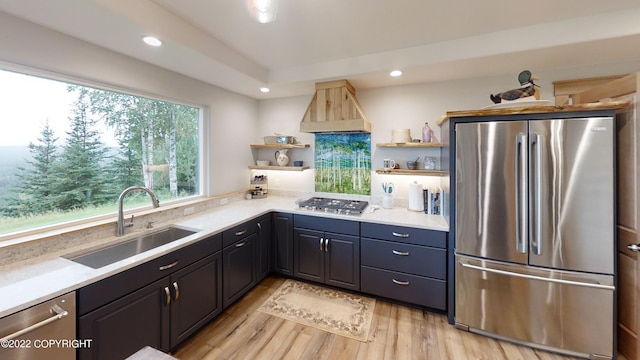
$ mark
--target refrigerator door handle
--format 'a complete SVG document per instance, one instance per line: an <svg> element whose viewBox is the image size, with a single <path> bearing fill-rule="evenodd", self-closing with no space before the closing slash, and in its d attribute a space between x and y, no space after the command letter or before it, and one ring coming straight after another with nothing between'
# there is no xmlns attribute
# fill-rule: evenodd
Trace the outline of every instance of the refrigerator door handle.
<svg viewBox="0 0 640 360"><path fill-rule="evenodd" d="M530 149L534 155L533 168L534 183L532 196L534 209L530 213L530 221L529 225L531 230L530 235L532 251L536 255L542 255L542 205L541 201L542 187L542 173L541 169L542 153L542 136L538 134L534 134L531 139Z"/></svg>
<svg viewBox="0 0 640 360"><path fill-rule="evenodd" d="M528 220L526 215L528 206L527 187L528 178L527 169L527 150L528 148L527 135L523 133L519 133L516 137L515 176L515 192L516 210L517 214L516 219L516 250L520 253L527 253Z"/></svg>
<svg viewBox="0 0 640 360"><path fill-rule="evenodd" d="M504 275L528 279L531 280L536 280L555 283L567 285L579 286L593 288L608 290L612 291L615 290L615 287L610 285L605 285L598 283L591 283L574 281L554 278L550 278L526 274L517 273L503 270L496 269L480 266L470 264L459 261L458 262L462 267L471 269Z"/></svg>

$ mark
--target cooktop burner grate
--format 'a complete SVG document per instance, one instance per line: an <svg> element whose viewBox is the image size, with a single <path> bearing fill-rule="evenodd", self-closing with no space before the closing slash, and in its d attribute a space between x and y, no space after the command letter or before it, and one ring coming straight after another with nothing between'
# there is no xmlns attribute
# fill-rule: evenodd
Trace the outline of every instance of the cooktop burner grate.
<svg viewBox="0 0 640 360"><path fill-rule="evenodd" d="M363 201L317 197L313 197L306 200L298 201L298 205L301 209L325 212L328 213L344 214L349 215L361 215L362 213L368 205L368 201Z"/></svg>

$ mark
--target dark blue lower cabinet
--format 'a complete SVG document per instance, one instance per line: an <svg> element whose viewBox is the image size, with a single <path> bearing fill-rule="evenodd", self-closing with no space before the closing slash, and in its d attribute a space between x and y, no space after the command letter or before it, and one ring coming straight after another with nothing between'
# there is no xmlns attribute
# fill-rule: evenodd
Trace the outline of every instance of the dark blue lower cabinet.
<svg viewBox="0 0 640 360"><path fill-rule="evenodd" d="M331 233L317 230L294 228L294 277L356 291L360 291L360 240L358 236Z"/></svg>
<svg viewBox="0 0 640 360"><path fill-rule="evenodd" d="M78 351L79 359L106 360L125 358L147 345L166 352L173 349L249 291L272 271L282 275L373 295L446 312L446 233L423 229L276 212L249 221L186 247L78 290L78 339L92 339L92 346Z"/></svg>
<svg viewBox="0 0 640 360"><path fill-rule="evenodd" d="M363 236L361 240L361 291L370 294L406 303L418 305L440 311L446 311L447 307L446 238L446 233L423 229L367 223L362 223L361 228Z"/></svg>
<svg viewBox="0 0 640 360"><path fill-rule="evenodd" d="M78 349L78 359L105 360L126 358L146 346L150 346L163 351L169 351L176 348L180 343L197 331L222 311L222 236L218 234L168 254L79 289L76 293L78 307L77 337L81 340L91 339L91 347Z"/></svg>
<svg viewBox="0 0 640 360"><path fill-rule="evenodd" d="M272 226L272 267L274 272L286 276L293 276L294 272L293 267L293 215L289 213L275 212L277 213L273 213Z"/></svg>
<svg viewBox="0 0 640 360"><path fill-rule="evenodd" d="M257 233L254 233L228 246L223 249L223 307L225 309L253 288L257 283L257 265L255 261L257 250Z"/></svg>
<svg viewBox="0 0 640 360"><path fill-rule="evenodd" d="M259 282L265 278L272 270L272 262L271 258L272 250L272 217L270 213L259 218L258 219L256 225L258 227L257 250L257 259L256 263L257 271L257 281Z"/></svg>
<svg viewBox="0 0 640 360"><path fill-rule="evenodd" d="M78 354L80 360L98 360L123 359L131 355L146 345L168 352L170 345L170 306L167 306L165 299L165 289L169 289L169 283L167 279L162 279L79 318L78 327L78 339L91 339L91 347L81 348Z"/></svg>
<svg viewBox="0 0 640 360"><path fill-rule="evenodd" d="M170 339L171 349L173 349L204 326L211 320L222 312L223 307L222 294L222 253L217 253L174 273L171 277L170 287L173 292L174 299L171 304L171 335Z"/></svg>

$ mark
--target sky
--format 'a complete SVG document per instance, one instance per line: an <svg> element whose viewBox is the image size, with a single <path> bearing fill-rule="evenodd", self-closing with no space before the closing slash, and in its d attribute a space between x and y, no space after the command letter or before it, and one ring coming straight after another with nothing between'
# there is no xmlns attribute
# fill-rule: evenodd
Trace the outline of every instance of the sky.
<svg viewBox="0 0 640 360"><path fill-rule="evenodd" d="M62 146L69 130L69 118L73 116L71 109L75 98L74 94L67 93L65 83L12 72L0 70L0 122L1 126L0 135L0 146L27 146L30 142L37 143L45 123L48 119L49 124L58 140L57 145ZM101 124L96 129L102 133L102 141L108 146L118 146L116 142L108 129Z"/></svg>

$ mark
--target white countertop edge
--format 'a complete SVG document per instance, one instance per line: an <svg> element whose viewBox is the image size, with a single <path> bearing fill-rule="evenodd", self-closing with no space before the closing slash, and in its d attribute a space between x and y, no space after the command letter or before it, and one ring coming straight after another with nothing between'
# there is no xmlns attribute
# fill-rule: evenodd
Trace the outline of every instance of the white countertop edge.
<svg viewBox="0 0 640 360"><path fill-rule="evenodd" d="M442 215L427 215L421 212L410 211L405 208L379 209L372 213L368 209L360 216L342 215L323 213L300 209L295 204L295 199L287 197L268 197L264 199L238 201L204 212L185 217L173 222L168 222L157 228L173 225L201 230L195 234L98 269L94 269L74 262L57 255L46 255L26 261L15 263L0 269L0 291L3 295L0 299L0 318L80 288L164 255L240 224L250 219L272 212L279 212L356 221L443 231L449 230L446 220ZM77 253L79 249L68 249L62 256ZM127 239L135 235L131 234Z"/></svg>

